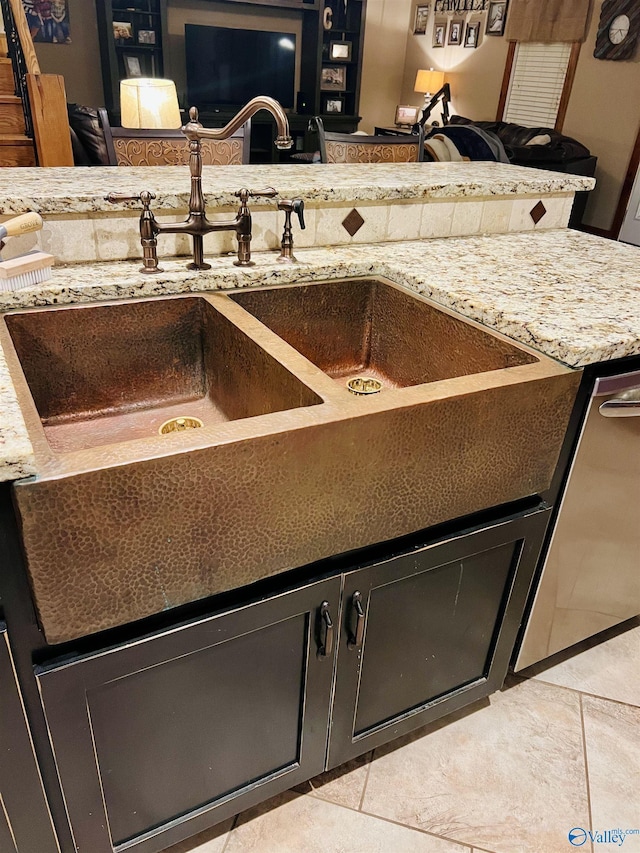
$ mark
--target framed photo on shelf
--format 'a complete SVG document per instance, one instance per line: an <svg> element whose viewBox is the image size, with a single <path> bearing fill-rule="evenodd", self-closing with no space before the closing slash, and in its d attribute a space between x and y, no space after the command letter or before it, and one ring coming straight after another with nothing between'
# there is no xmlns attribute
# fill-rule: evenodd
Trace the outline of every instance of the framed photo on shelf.
<svg viewBox="0 0 640 853"><path fill-rule="evenodd" d="M434 48L440 48L445 46L445 37L447 24L443 21L436 21L434 24L432 46Z"/></svg>
<svg viewBox="0 0 640 853"><path fill-rule="evenodd" d="M323 113L330 115L343 115L345 107L345 100L343 96L339 95L325 95L323 99Z"/></svg>
<svg viewBox="0 0 640 853"><path fill-rule="evenodd" d="M429 5L418 5L416 8L414 27L414 34L419 34L424 35L426 34L429 11Z"/></svg>
<svg viewBox="0 0 640 853"><path fill-rule="evenodd" d="M507 12L508 0L499 0L496 2L490 2L489 5L485 35L500 36L504 35Z"/></svg>
<svg viewBox="0 0 640 853"><path fill-rule="evenodd" d="M464 48L475 48L478 46L480 37L480 22L476 22L467 24L465 33L464 44Z"/></svg>
<svg viewBox="0 0 640 853"><path fill-rule="evenodd" d="M156 45L156 34L155 30L141 30L143 29L137 31L137 39L139 44L144 45Z"/></svg>
<svg viewBox="0 0 640 853"><path fill-rule="evenodd" d="M329 58L331 61L342 62L347 62L351 61L352 53L352 42L348 41L331 41L329 48Z"/></svg>
<svg viewBox="0 0 640 853"><path fill-rule="evenodd" d="M113 35L116 45L122 46L128 42L133 40L133 26L131 22L113 21Z"/></svg>
<svg viewBox="0 0 640 853"><path fill-rule="evenodd" d="M399 105L396 108L395 120L394 122L397 127L407 126L411 126L417 123L419 113L421 108L408 105Z"/></svg>
<svg viewBox="0 0 640 853"><path fill-rule="evenodd" d="M462 43L462 37L464 29L464 21L461 19L451 19L449 25L447 45L452 46L460 46Z"/></svg>
<svg viewBox="0 0 640 853"><path fill-rule="evenodd" d="M140 57L132 54L123 54L123 60L125 72L127 78L140 78L145 76Z"/></svg>
<svg viewBox="0 0 640 853"><path fill-rule="evenodd" d="M321 80L320 87L321 91L332 91L341 92L346 90L346 66L323 66L321 70Z"/></svg>

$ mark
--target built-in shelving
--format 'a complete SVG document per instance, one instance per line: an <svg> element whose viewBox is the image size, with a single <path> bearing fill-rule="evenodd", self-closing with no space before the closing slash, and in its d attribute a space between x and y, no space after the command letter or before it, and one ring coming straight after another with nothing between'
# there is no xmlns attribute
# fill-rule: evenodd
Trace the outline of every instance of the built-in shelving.
<svg viewBox="0 0 640 853"><path fill-rule="evenodd" d="M297 10L301 20L300 57L300 77L295 110L290 123L300 125L299 136L306 132L306 116L323 115L327 129L348 132L356 130L359 122L359 105L366 6L366 0L219 0L226 5L233 6L240 27L242 15L251 18L250 6L268 6L274 9ZM167 0L96 0L102 59L105 105L116 120L119 112L119 80L131 76L162 76L171 58L165 55ZM347 55L331 59L331 42L348 44ZM229 119L228 109L215 110L214 123ZM149 32L156 34L154 43L145 43ZM124 31L119 34L113 22L124 24ZM333 72L336 84L327 83L327 78ZM212 9L211 24L215 26L216 16ZM302 150L296 142L296 151ZM141 43L140 32L145 34Z"/></svg>
<svg viewBox="0 0 640 853"><path fill-rule="evenodd" d="M117 112L119 108L119 85L121 80L130 77L161 77L164 72L163 42L166 31L166 0L96 0L105 96L105 104L110 112Z"/></svg>

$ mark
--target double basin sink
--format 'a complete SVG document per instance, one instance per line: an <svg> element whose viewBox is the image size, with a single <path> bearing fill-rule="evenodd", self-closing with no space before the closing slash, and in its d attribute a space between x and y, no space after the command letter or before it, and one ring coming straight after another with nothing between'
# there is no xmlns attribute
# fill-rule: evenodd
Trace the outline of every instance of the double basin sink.
<svg viewBox="0 0 640 853"><path fill-rule="evenodd" d="M15 495L29 576L41 623L49 643L57 643L118 625L339 553L403 535L446 520L539 492L549 486L579 381L577 373L381 279L361 279L19 311L5 314L0 336L36 456L38 476L15 484Z"/></svg>

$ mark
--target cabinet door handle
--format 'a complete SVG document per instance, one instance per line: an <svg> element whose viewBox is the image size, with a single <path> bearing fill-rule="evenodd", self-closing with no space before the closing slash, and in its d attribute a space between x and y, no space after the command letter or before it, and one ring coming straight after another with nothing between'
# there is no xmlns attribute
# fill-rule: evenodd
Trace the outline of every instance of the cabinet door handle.
<svg viewBox="0 0 640 853"><path fill-rule="evenodd" d="M318 657L328 657L332 655L334 638L334 627L330 612L330 607L329 602L325 601L321 603L320 612L320 641L318 651Z"/></svg>
<svg viewBox="0 0 640 853"><path fill-rule="evenodd" d="M352 613L355 613L355 631L351 636L348 642L348 647L352 649L361 647L363 641L365 617L362 605L362 595L360 591L355 591L352 597L351 602Z"/></svg>
<svg viewBox="0 0 640 853"><path fill-rule="evenodd" d="M605 417L613 418L626 417L640 417L640 389L633 389L623 392L618 396L610 399L601 404L599 408L599 413Z"/></svg>

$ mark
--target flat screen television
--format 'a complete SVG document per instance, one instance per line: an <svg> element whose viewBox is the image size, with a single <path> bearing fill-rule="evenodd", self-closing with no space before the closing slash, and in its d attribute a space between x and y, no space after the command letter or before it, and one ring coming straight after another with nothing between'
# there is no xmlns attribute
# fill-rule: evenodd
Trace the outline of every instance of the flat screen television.
<svg viewBox="0 0 640 853"><path fill-rule="evenodd" d="M185 24L185 43L188 102L201 109L222 106L240 107L256 95L268 95L276 99L285 108L294 107L296 40L296 34Z"/></svg>

